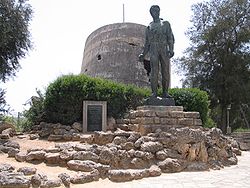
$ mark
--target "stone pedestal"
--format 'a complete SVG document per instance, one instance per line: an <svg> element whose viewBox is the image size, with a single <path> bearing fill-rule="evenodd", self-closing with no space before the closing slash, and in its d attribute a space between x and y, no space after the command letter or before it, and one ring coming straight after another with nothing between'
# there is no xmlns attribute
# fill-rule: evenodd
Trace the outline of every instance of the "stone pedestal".
<svg viewBox="0 0 250 188"><path fill-rule="evenodd" d="M175 102L173 98L170 97L170 98L153 97L152 97L147 98L144 102L144 105L157 106L175 106Z"/></svg>
<svg viewBox="0 0 250 188"><path fill-rule="evenodd" d="M117 127L123 129L123 130L127 129L128 130L140 132L143 136L149 133L154 132L158 129L161 129L162 131L167 130L173 127L175 127L175 128L188 126L189 127L195 127L200 126L202 125L202 121L201 121L199 112L184 112L182 106L140 106L134 111L130 111L128 115L123 119L121 119L117 120Z"/></svg>

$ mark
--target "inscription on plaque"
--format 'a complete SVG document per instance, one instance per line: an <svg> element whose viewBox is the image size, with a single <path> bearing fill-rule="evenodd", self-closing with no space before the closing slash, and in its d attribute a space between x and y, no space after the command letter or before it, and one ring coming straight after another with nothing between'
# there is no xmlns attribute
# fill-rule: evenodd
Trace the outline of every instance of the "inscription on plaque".
<svg viewBox="0 0 250 188"><path fill-rule="evenodd" d="M102 129L102 105L88 105L87 108L87 131L101 131Z"/></svg>
<svg viewBox="0 0 250 188"><path fill-rule="evenodd" d="M107 129L107 101L83 101L83 131L84 133L98 131L106 131Z"/></svg>

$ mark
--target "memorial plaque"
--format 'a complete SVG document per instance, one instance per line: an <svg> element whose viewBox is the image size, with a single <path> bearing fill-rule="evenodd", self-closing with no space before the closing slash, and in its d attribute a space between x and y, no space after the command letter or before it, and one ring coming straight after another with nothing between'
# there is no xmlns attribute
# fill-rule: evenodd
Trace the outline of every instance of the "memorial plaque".
<svg viewBox="0 0 250 188"><path fill-rule="evenodd" d="M103 131L106 131L107 123L107 102L105 101L83 101L83 132Z"/></svg>
<svg viewBox="0 0 250 188"><path fill-rule="evenodd" d="M87 131L101 131L102 129L102 106L100 105L88 105L87 108Z"/></svg>

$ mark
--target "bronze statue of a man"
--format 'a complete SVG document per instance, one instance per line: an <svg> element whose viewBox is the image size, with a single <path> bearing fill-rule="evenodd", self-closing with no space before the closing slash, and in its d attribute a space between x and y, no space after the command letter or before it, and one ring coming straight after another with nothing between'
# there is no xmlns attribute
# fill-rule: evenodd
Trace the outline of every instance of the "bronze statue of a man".
<svg viewBox="0 0 250 188"><path fill-rule="evenodd" d="M174 38L170 24L168 21L163 21L159 16L160 12L160 8L157 4L150 7L150 13L153 19L153 20L146 29L146 38L143 53L139 55L139 61L143 61L146 54L149 52L151 69L150 78L152 93L152 97L157 97L158 76L159 74L159 64L161 64L162 86L163 93L162 97L165 98L171 97L168 95L168 91L170 79L170 58L174 56Z"/></svg>

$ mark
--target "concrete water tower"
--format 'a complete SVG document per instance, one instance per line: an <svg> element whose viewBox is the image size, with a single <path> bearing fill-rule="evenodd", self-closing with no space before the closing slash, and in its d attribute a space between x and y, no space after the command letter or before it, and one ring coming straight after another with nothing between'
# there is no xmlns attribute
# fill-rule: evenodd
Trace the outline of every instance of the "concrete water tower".
<svg viewBox="0 0 250 188"><path fill-rule="evenodd" d="M132 23L116 23L114 24L106 25L96 30L89 35L86 41L83 56L81 71L81 73L93 77L98 77L112 80L118 82L129 84L134 84L141 87L149 87L149 80L146 69L143 67L146 65L138 61L138 56L141 52L144 44L145 38L145 30L146 26L138 24Z"/></svg>

